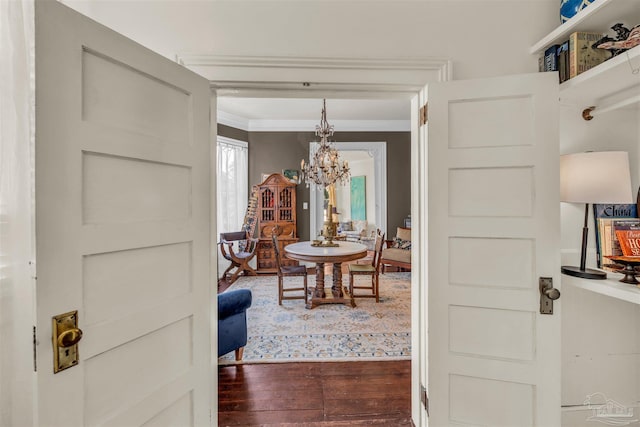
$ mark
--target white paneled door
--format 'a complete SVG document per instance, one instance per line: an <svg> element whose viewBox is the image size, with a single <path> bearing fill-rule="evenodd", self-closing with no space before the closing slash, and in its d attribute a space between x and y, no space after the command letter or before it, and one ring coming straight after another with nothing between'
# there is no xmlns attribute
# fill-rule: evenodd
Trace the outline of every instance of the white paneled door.
<svg viewBox="0 0 640 427"><path fill-rule="evenodd" d="M541 73L471 81L458 81L428 85L427 163L428 212L427 249L428 363L427 376L430 406L429 426L461 425L510 426L560 426L560 300L555 301L554 315L540 314L539 277L550 277L559 288L559 203L558 86L556 73Z"/></svg>
<svg viewBox="0 0 640 427"><path fill-rule="evenodd" d="M211 397L210 275L210 94L208 81L54 1L37 1L36 6L36 194L37 298L37 355L38 425L57 426L209 425ZM78 345L79 362L74 366L53 374L52 316L77 310L78 326L84 333Z"/></svg>

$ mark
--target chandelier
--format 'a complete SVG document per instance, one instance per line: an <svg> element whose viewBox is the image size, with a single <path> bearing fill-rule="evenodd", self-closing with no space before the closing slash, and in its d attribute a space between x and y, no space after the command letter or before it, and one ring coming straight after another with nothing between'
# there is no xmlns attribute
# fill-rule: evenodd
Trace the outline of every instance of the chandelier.
<svg viewBox="0 0 640 427"><path fill-rule="evenodd" d="M304 158L301 162L302 176L308 188L311 183L322 188L338 183L344 185L349 182L350 174L349 166L347 161L341 161L337 150L334 145L329 139L334 134L334 127L327 122L326 115L326 99L324 99L320 125L316 125L315 135L320 138L318 150L314 152L310 163L305 163Z"/></svg>

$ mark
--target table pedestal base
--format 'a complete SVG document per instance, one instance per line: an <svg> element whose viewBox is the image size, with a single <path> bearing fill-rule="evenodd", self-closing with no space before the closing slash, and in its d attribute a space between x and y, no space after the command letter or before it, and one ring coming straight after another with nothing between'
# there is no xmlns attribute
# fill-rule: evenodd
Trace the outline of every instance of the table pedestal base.
<svg viewBox="0 0 640 427"><path fill-rule="evenodd" d="M318 262L316 266L316 287L312 290L312 294L306 305L306 309L312 309L323 304L343 304L351 306L352 308L356 306L354 299L342 285L342 276L341 263L333 263L333 285L330 293L325 292L324 283L324 263Z"/></svg>

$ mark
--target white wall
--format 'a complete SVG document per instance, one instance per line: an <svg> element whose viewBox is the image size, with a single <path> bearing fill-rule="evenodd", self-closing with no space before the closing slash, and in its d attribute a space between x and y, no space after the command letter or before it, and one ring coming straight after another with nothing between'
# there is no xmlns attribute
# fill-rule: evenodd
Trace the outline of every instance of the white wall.
<svg viewBox="0 0 640 427"><path fill-rule="evenodd" d="M178 53L254 56L401 58L424 57L444 57L452 59L454 79L460 79L537 71L537 58L528 53L528 48L550 30L559 25L558 10L559 0L445 1L370 2L356 1L175 1L139 1L63 0L66 4L173 60Z"/></svg>
<svg viewBox="0 0 640 427"><path fill-rule="evenodd" d="M562 276L561 314L562 318L562 385L563 425L586 426L594 424L585 420L593 413L582 405L588 395L599 392L627 407L634 407L634 413L638 416L640 395L640 306L570 286L574 278ZM622 109L596 116L590 121L583 120L580 113L589 105L571 105L561 104L560 127L560 146L561 154L589 151L629 151L633 198L640 182L639 153L640 137L640 111L632 109ZM561 241L563 265L579 265L582 226L584 219L584 205L561 203ZM596 267L594 221L590 211L587 262L587 266ZM631 286L620 282L619 286Z"/></svg>

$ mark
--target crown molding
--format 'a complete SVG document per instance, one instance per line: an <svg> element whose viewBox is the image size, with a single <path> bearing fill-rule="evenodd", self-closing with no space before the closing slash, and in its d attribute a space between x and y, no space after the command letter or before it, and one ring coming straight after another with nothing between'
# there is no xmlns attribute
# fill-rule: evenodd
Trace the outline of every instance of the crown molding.
<svg viewBox="0 0 640 427"><path fill-rule="evenodd" d="M333 120L330 125L334 126L336 132L399 132L410 131L410 120ZM318 120L250 120L249 129L252 132L286 131L295 132L315 132L315 129L318 124Z"/></svg>
<svg viewBox="0 0 640 427"><path fill-rule="evenodd" d="M219 55L213 54L191 53L178 53L175 60L182 65L187 66L247 67L252 68L293 68L330 69L409 70L439 69L450 63L448 59L439 57L389 58L357 58L325 57L313 57L259 56Z"/></svg>
<svg viewBox="0 0 640 427"><path fill-rule="evenodd" d="M220 55L196 53L181 53L175 56L177 62L208 79L213 89L221 96L270 97L277 92L281 98L286 91L291 96L321 96L334 93L356 97L369 97L383 93L388 96L412 97L428 83L436 81L447 81L452 79L452 65L450 59L437 57L393 58L370 58L253 56Z"/></svg>
<svg viewBox="0 0 640 427"><path fill-rule="evenodd" d="M314 120L262 120L248 119L218 110L218 123L249 132L314 132L318 122ZM331 123L335 128L337 132L410 132L410 120L333 120Z"/></svg>
<svg viewBox="0 0 640 427"><path fill-rule="evenodd" d="M249 119L248 119L235 115L219 110L217 112L217 123L232 127L238 129L246 131L250 131L250 123Z"/></svg>

